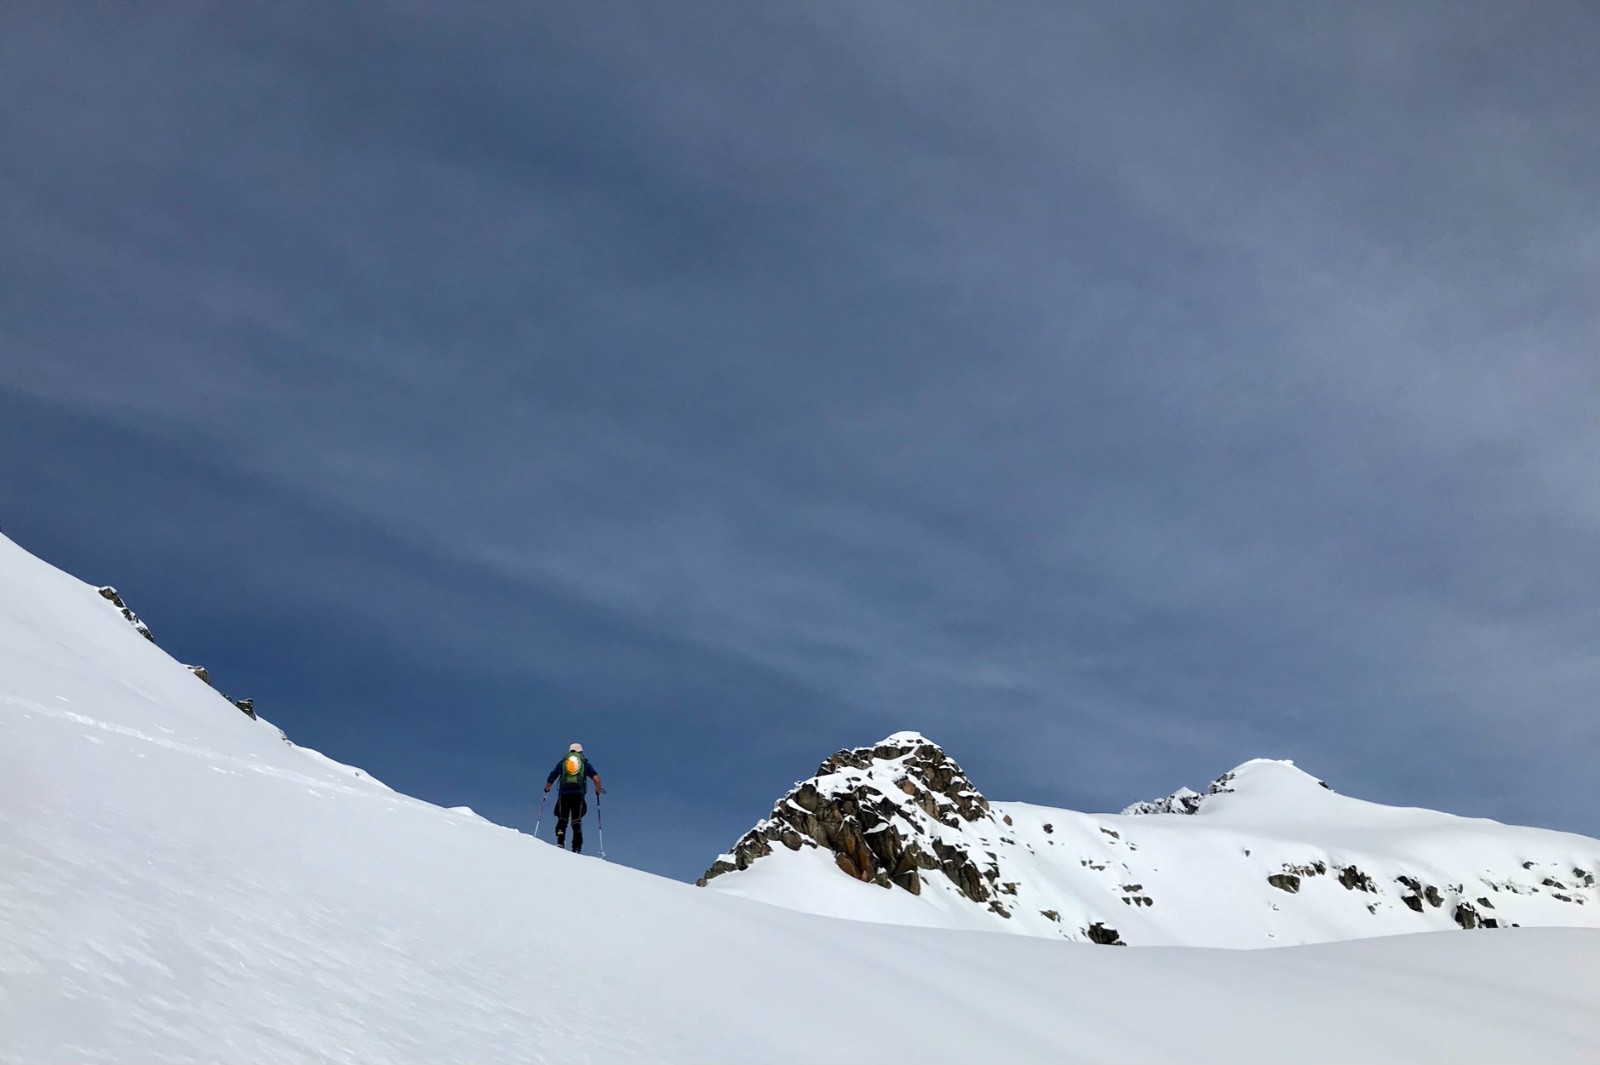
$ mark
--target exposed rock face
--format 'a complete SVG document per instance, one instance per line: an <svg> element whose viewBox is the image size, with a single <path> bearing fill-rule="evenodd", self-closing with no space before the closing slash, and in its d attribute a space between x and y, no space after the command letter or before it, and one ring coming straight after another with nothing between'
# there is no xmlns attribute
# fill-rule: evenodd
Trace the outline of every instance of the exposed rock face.
<svg viewBox="0 0 1600 1065"><path fill-rule="evenodd" d="M1094 922L1085 931L1087 936L1092 942L1103 945L1126 945L1122 939L1117 929L1106 926L1101 922Z"/></svg>
<svg viewBox="0 0 1600 1065"><path fill-rule="evenodd" d="M127 606L114 587L106 586L98 589L100 596L110 602L112 606L118 609L126 620L148 640L154 641L152 633L142 620Z"/></svg>
<svg viewBox="0 0 1600 1065"><path fill-rule="evenodd" d="M1377 888L1371 877L1353 865L1341 868L1339 882L1348 890L1358 890L1373 893L1377 893Z"/></svg>
<svg viewBox="0 0 1600 1065"><path fill-rule="evenodd" d="M1452 914L1454 920L1462 929L1469 930L1482 927L1492 929L1498 927L1498 920L1494 918L1486 918L1481 915L1472 903L1464 902L1457 905Z"/></svg>
<svg viewBox="0 0 1600 1065"><path fill-rule="evenodd" d="M963 896L1008 917L1009 910L996 900L998 871L993 862L980 863L957 842L947 842L936 832L939 824L953 828L991 816L988 803L963 772L938 746L916 734L900 733L874 746L841 751L822 762L814 777L800 783L780 800L769 817L755 826L712 865L698 883L748 866L753 861L771 853L774 844L788 848L819 847L831 852L839 869L855 879L920 894L925 874L947 878Z"/></svg>

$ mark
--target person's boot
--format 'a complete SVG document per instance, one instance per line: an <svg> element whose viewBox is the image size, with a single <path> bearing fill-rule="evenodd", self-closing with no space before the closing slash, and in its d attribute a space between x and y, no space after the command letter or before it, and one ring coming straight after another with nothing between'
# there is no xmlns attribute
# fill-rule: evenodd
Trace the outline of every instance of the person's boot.
<svg viewBox="0 0 1600 1065"><path fill-rule="evenodd" d="M583 838L580 826L574 826L573 842L572 849L572 853L581 853Z"/></svg>
<svg viewBox="0 0 1600 1065"><path fill-rule="evenodd" d="M555 838L558 848L564 849L565 845L565 833L558 831L556 834Z"/></svg>

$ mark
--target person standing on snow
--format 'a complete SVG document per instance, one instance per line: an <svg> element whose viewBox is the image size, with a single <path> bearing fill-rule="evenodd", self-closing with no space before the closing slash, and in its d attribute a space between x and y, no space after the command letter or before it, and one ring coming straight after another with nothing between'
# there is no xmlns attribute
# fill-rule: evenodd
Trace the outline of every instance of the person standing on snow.
<svg viewBox="0 0 1600 1065"><path fill-rule="evenodd" d="M548 793L559 777L561 782L554 811L557 819L556 840L558 847L564 847L567 828L570 820L573 831L572 850L575 854L581 852L583 843L582 818L587 812L586 792L588 778L594 779L596 795L603 794L600 776L584 754L581 743L572 743L567 753L550 773L543 791Z"/></svg>

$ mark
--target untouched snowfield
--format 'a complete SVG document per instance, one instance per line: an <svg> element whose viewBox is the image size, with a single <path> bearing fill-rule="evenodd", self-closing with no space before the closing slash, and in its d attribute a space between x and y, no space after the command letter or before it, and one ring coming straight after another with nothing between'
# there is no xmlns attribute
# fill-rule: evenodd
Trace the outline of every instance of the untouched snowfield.
<svg viewBox="0 0 1600 1065"><path fill-rule="evenodd" d="M956 1062L1600 1061L1600 932L1574 928L1435 933L1272 950L1096 947L1037 938L864 923L791 912L559 852L520 833L399 795L357 771L287 744L272 726L246 717L133 629L96 591L0 540L0 1059L9 1062Z"/></svg>

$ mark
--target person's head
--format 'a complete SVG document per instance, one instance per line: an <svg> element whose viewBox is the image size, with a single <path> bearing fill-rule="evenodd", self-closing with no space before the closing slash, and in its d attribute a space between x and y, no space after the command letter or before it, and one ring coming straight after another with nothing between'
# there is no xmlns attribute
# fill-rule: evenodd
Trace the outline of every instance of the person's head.
<svg viewBox="0 0 1600 1065"><path fill-rule="evenodd" d="M581 743L575 743L570 744L569 752L575 752L582 753L583 747Z"/></svg>

